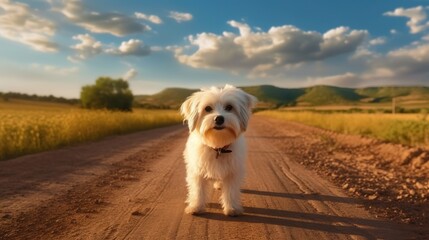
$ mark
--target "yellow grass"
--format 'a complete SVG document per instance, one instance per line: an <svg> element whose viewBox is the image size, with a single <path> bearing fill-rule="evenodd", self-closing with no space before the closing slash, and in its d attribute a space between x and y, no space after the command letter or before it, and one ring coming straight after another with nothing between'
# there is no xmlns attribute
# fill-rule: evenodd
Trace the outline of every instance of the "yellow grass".
<svg viewBox="0 0 429 240"><path fill-rule="evenodd" d="M132 113L103 111L92 111L79 109L75 107L65 107L61 104L58 106L48 106L48 109L33 107L19 105L19 107L13 108L6 108L3 103L3 108L0 108L0 160L27 154L56 148L67 145L99 139L108 135L128 133L143 130L169 125L181 122L181 119L177 111L171 110L136 110Z"/></svg>
<svg viewBox="0 0 429 240"><path fill-rule="evenodd" d="M42 110L44 111L55 112L73 109L77 109L79 108L75 105L59 103L43 102L39 101L35 101L16 99L11 99L8 101L4 101L0 100L0 113L6 111L16 111L20 112L25 111L38 111Z"/></svg>
<svg viewBox="0 0 429 240"><path fill-rule="evenodd" d="M342 133L351 134L355 134L372 137L383 140L414 146L429 146L429 122L423 114L385 114L377 113L373 114L367 113L334 113L312 112L280 111L263 111L256 114L283 119L289 121L299 122L309 125Z"/></svg>

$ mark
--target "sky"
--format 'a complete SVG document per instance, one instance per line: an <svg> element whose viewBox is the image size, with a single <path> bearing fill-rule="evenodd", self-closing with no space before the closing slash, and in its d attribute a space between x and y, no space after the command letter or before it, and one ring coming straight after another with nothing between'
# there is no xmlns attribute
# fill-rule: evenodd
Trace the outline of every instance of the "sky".
<svg viewBox="0 0 429 240"><path fill-rule="evenodd" d="M393 85L429 86L429 0L348 0L314 1L307 0L293 1L283 0L247 1L231 0L204 1L199 0L32 0L0 0L0 92L17 92L78 98L82 86L94 83L99 76L127 79L134 94L152 94L168 87L199 88L229 84L240 86L248 86L266 84L289 88L306 87L316 85L331 85L345 87L359 87Z"/></svg>

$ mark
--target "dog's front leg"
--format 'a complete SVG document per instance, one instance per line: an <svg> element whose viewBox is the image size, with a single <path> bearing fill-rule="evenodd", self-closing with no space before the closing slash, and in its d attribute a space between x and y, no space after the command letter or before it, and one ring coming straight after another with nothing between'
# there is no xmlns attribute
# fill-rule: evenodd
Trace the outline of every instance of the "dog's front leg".
<svg viewBox="0 0 429 240"><path fill-rule="evenodd" d="M188 193L188 198L186 202L188 203L188 207L184 210L188 214L199 214L203 212L204 212L206 202L207 180L206 180L202 177L198 175L188 175L186 181L187 179Z"/></svg>
<svg viewBox="0 0 429 240"><path fill-rule="evenodd" d="M237 216L242 214L243 213L243 209L241 204L240 195L240 188L241 180L236 176L234 177L230 177L226 179L223 180L222 185L222 190L221 201L223 209L224 214L230 216Z"/></svg>

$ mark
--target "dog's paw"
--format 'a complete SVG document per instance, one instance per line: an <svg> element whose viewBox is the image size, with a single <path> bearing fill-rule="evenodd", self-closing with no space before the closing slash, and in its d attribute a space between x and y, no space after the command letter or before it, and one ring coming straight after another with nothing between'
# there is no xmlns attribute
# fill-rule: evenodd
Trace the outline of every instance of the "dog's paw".
<svg viewBox="0 0 429 240"><path fill-rule="evenodd" d="M199 215L203 213L204 213L204 208L200 207L197 207L189 206L185 208L185 213L193 215Z"/></svg>
<svg viewBox="0 0 429 240"><path fill-rule="evenodd" d="M226 216L235 217L242 215L244 211L242 207L240 207L235 209L233 208L225 208L223 211Z"/></svg>
<svg viewBox="0 0 429 240"><path fill-rule="evenodd" d="M222 186L222 183L219 181L215 181L213 185L214 189L219 190L221 190Z"/></svg>

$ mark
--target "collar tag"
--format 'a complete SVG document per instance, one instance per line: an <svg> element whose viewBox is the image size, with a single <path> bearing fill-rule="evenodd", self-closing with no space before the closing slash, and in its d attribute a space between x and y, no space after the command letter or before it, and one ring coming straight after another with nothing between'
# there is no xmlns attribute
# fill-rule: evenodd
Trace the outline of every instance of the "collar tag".
<svg viewBox="0 0 429 240"><path fill-rule="evenodd" d="M228 145L226 146L225 146L221 148L213 148L214 151L216 151L216 159L223 153L230 153L233 151L228 149L226 149L230 146Z"/></svg>

